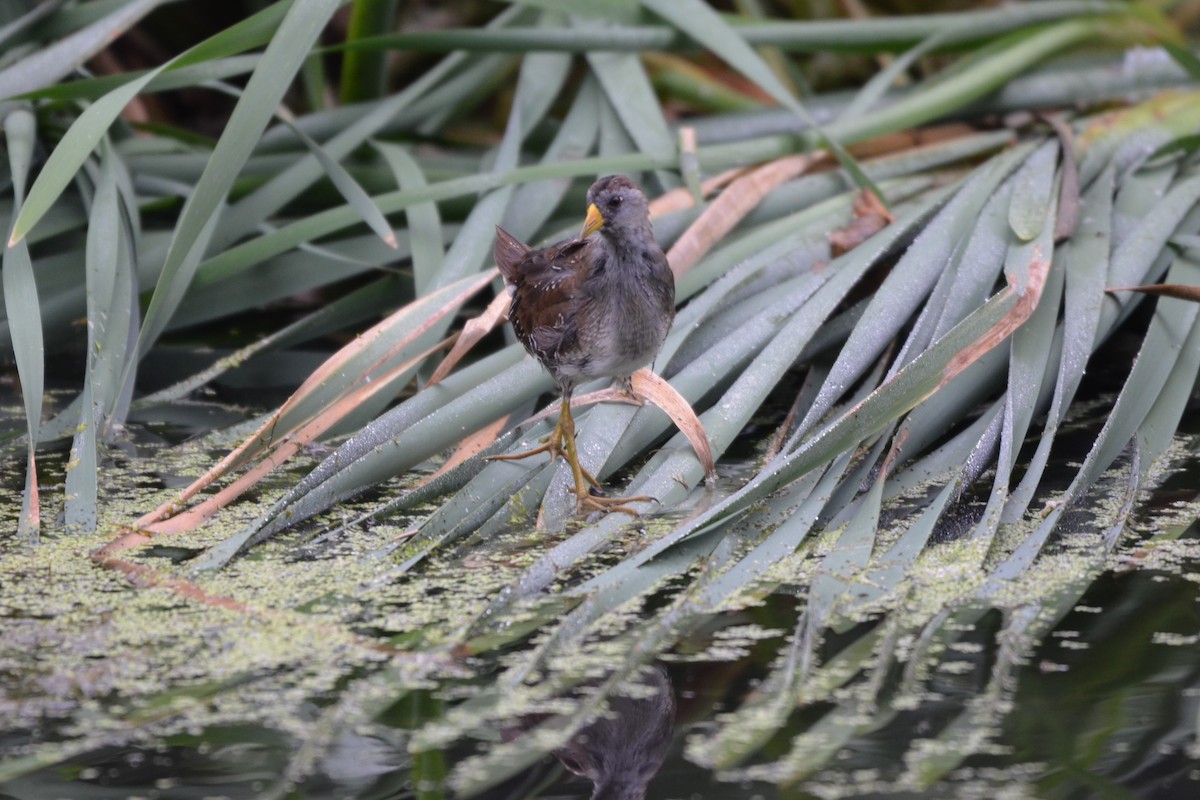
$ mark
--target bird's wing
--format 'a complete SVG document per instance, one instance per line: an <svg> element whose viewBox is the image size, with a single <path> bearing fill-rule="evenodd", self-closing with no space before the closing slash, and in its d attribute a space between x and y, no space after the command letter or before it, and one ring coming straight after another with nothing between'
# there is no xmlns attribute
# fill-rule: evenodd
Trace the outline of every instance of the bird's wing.
<svg viewBox="0 0 1200 800"><path fill-rule="evenodd" d="M588 270L584 240L574 240L529 253L510 281L514 289L510 318L518 335L528 347L541 357L556 356L574 347L577 330L577 310L582 297L580 289Z"/></svg>

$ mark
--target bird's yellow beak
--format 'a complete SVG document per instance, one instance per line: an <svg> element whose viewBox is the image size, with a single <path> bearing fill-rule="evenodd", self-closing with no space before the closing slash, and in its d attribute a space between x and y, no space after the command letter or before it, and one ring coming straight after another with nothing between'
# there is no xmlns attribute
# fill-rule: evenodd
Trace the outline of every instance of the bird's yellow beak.
<svg viewBox="0 0 1200 800"><path fill-rule="evenodd" d="M598 230L603 227L604 221L602 216L597 206L593 203L588 206L586 218L581 234L581 238L587 238Z"/></svg>

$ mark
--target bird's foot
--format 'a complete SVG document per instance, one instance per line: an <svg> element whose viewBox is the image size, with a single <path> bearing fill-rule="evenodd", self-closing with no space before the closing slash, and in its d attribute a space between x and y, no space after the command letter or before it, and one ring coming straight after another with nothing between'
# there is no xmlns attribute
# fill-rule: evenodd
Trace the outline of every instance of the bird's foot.
<svg viewBox="0 0 1200 800"><path fill-rule="evenodd" d="M607 513L618 512L627 514L634 517L640 516L641 513L625 504L635 502L658 502L656 498L648 496L610 497L597 496L589 492L584 496L577 496L576 514L583 516L596 512Z"/></svg>
<svg viewBox="0 0 1200 800"><path fill-rule="evenodd" d="M645 404L645 398L637 393L633 388L632 381L632 376L621 376L616 379L616 387L623 396L621 401L640 406Z"/></svg>

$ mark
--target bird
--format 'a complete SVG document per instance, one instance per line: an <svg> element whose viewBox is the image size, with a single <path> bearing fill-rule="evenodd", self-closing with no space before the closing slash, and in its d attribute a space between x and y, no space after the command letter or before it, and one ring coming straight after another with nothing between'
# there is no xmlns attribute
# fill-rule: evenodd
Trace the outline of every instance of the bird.
<svg viewBox="0 0 1200 800"><path fill-rule="evenodd" d="M577 732L567 745L552 752L570 772L590 778L594 786L591 800L644 800L648 785L662 767L672 743L675 726L676 705L669 676L663 666L651 666L636 679L641 691L634 697L616 693L609 699L607 712Z"/></svg>
<svg viewBox="0 0 1200 800"><path fill-rule="evenodd" d="M647 497L612 498L593 495L591 488L602 491L599 481L579 464L571 406L572 393L579 384L597 378L612 377L632 397L631 373L652 363L662 346L675 314L675 280L666 257L654 238L646 196L638 185L625 176L613 175L598 179L588 188L586 218L579 236L535 250L498 226L493 254L511 299L507 316L518 341L553 377L562 396L559 420L545 444L522 453L492 457L503 461L524 458L543 452L564 457L573 472L577 514L614 511L637 515L626 503L653 500Z"/></svg>

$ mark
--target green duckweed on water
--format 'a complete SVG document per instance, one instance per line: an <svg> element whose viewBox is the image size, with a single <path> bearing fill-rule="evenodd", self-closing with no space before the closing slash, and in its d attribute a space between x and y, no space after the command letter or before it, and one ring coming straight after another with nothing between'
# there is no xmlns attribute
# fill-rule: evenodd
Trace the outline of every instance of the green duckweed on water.
<svg viewBox="0 0 1200 800"><path fill-rule="evenodd" d="M410 525L400 518L346 528L316 551L304 551L305 532L274 538L221 570L192 578L204 592L242 602L250 611L235 611L191 601L163 588L136 588L122 574L99 567L89 558L122 524L168 494L145 475L192 476L211 458L213 440L156 449L103 470L104 520L97 535L45 532L37 546L2 542L0 671L7 687L0 709L14 731L26 731L24 743L7 746L10 773L74 757L113 743L145 743L253 723L300 742L328 741L330 718L319 711L333 701L344 721L368 722L375 704L418 690L438 690L446 700L471 697L467 688L496 665L519 666L523 651L463 660L446 652L464 621L472 618L556 540L516 529L462 552L435 554L416 571L390 579L394 560L375 556ZM789 743L792 756L724 774L730 779L776 782L803 775L818 797L854 796L872 786L897 788L915 778L860 771L853 793L843 774L822 772L811 754L844 745L847 734L875 729L879 686L869 675L907 663L911 676L885 701L895 714L919 709L939 696L922 684L975 675L992 645L970 638L983 610L942 625L950 637L937 644L922 640L922 629L949 609L974 609L986 576L987 551L976 541L952 538L923 550L897 589L846 610L850 626L887 618L895 633L876 641L869 658L813 672L798 687L805 704L832 703L838 714ZM1180 498L1136 516L1137 543L1118 551L1106 564L1097 558L1095 524L1117 512L1119 503L1098 498L1029 570L987 594L987 604L1007 615L1034 607L1046 634L1062 613L1053 611L1059 598L1077 598L1104 568L1174 574L1196 584L1200 551L1182 532L1196 520L1200 502ZM628 658L630 638L663 611L652 596L638 596L601 619L572 652L555 652L533 674L472 719L447 725L439 737L434 719L423 735L450 745L466 730L536 716L570 717L580 706L561 693L563 687L601 679ZM682 640L664 638L662 656L675 665L743 662L792 639L787 626L766 622L779 597L802 597L840 533L829 530L767 570ZM979 723L966 740L940 744L930 739L913 751L914 764L955 754L995 755L1004 718L1014 710L1011 688L995 675L991 687L970 702ZM288 487L283 475L234 517L127 555L168 575L186 567L187 556L223 539ZM1192 457L1189 441L1182 441L1152 474L1157 486L1165 486ZM631 526L615 546L634 553L662 531L653 523ZM540 626L549 606L543 600L516 605L507 624ZM1012 640L1010 675L1040 641L1036 623ZM1154 646L1185 647L1195 643L1195 635L1161 630L1151 640ZM505 748L553 748L563 735L545 732ZM1001 549L1017 545L1038 522L1001 529ZM1049 636L1061 649L1086 648L1077 631L1062 628ZM902 501L895 521L877 540L885 548L905 530ZM315 523L314 530L358 513L351 502ZM600 554L577 568L581 578L596 573L611 556ZM995 772L1028 784L1029 768L1016 765ZM712 760L698 740L688 752L701 763ZM444 661L411 659L405 655L442 654ZM390 643L395 653L370 647L371 642ZM661 584L665 599L681 584ZM48 492L47 515L54 514L54 492Z"/></svg>

